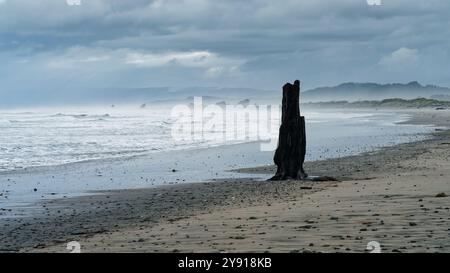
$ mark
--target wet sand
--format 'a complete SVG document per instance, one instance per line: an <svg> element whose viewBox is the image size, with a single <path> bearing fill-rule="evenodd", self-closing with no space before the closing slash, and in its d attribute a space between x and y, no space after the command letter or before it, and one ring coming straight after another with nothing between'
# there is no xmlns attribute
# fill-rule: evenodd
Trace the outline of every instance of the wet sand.
<svg viewBox="0 0 450 273"><path fill-rule="evenodd" d="M66 245L68 241L79 241L82 252L284 252L364 252L369 241L380 242L382 252L450 252L450 246L450 164L450 131L439 130L428 140L399 145L360 155L307 163L305 168L309 174L333 176L341 181L312 182L292 181L274 182L247 180L229 180L220 182L165 186L153 189L137 190L107 191L97 195L49 201L41 204L44 217L10 219L3 223L0 241L0 251L45 252L67 252ZM411 123L430 124L450 127L450 111L422 110L413 112ZM242 172L267 174L274 173L274 166L238 170Z"/></svg>

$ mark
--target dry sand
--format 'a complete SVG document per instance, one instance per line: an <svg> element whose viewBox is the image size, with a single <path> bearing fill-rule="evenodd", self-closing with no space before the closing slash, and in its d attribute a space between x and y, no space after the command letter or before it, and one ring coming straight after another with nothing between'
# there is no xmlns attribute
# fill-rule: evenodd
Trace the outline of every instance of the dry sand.
<svg viewBox="0 0 450 273"><path fill-rule="evenodd" d="M80 242L82 252L301 252L307 251L328 252L364 252L369 241L380 242L382 252L450 252L450 197L444 197L450 194L450 131L437 131L429 140L385 148L375 152L349 157L307 163L305 169L312 175L329 175L338 178L342 182L302 182L298 181L264 182L246 180L170 186L145 190L110 191L100 195L49 202L45 204L46 218L11 220L0 241L1 251L46 252L67 252L66 243L73 240ZM411 122L450 127L450 111L423 110L414 112L414 118ZM262 167L239 171L257 173L274 173L274 167Z"/></svg>

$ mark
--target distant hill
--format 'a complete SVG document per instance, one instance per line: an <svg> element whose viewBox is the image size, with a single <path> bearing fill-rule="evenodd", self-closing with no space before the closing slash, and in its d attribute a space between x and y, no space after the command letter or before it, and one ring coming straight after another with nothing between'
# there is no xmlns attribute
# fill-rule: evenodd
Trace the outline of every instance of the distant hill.
<svg viewBox="0 0 450 273"><path fill-rule="evenodd" d="M194 97L202 97L205 101L222 100L233 100L240 101L246 99L250 99L254 100L261 99L270 99L279 97L282 93L272 91L248 88L231 88L209 87L186 87L182 88L170 87L162 87L154 88L131 88L95 90L93 93L97 94L100 97L125 101L145 100L145 102L178 101L192 101Z"/></svg>
<svg viewBox="0 0 450 273"><path fill-rule="evenodd" d="M231 88L209 87L159 87L125 88L115 87L113 88L103 88L72 90L65 90L65 92L47 92L41 95L33 94L33 101L25 104L20 99L27 94L14 94L4 99L0 98L0 108L7 106L66 105L112 104L116 105L123 104L136 104L141 106L144 104L148 105L154 103L188 103L192 102L194 97L202 97L205 103L214 103L222 101L233 103L237 103L250 98L254 104L259 101L269 101L277 99L281 96L281 92L270 91L250 88Z"/></svg>
<svg viewBox="0 0 450 273"><path fill-rule="evenodd" d="M20 106L87 104L135 104L139 106L160 103L172 104L177 103L191 103L194 97L203 97L205 103L216 103L224 101L229 104L238 104L247 105L251 100L251 104L268 104L281 103L282 94L281 85L277 90L249 88L194 87L172 87L116 88L106 88L44 91L33 93L22 92L10 94L5 97L0 97L0 107L9 108ZM332 87L321 87L301 92L301 103L333 101L346 101L350 102L361 101L371 101L398 98L410 100L419 97L444 101L450 101L450 88L428 85L424 86L417 82L412 82L405 84L396 83L392 84L362 83L345 83ZM32 99L23 102L24 95Z"/></svg>
<svg viewBox="0 0 450 273"><path fill-rule="evenodd" d="M341 108L388 108L392 109L411 108L434 108L438 110L450 109L450 101L441 101L432 99L420 98L408 100L397 98L392 99L387 99L376 101L369 100L361 101L350 102L346 101L338 101L316 102L311 102L303 104L302 103L302 107L321 108L334 108L332 109Z"/></svg>
<svg viewBox="0 0 450 273"><path fill-rule="evenodd" d="M450 101L450 94L448 95L438 94L440 95L435 95L431 96L431 99L439 100L444 101Z"/></svg>
<svg viewBox="0 0 450 273"><path fill-rule="evenodd" d="M388 84L366 83L345 83L332 87L321 87L306 91L302 93L302 102L337 101L383 100L383 99L392 98L413 99L421 97L426 98L431 98L434 96L441 96L450 95L450 88L442 87L431 85L422 85L416 81L405 84L398 83Z"/></svg>

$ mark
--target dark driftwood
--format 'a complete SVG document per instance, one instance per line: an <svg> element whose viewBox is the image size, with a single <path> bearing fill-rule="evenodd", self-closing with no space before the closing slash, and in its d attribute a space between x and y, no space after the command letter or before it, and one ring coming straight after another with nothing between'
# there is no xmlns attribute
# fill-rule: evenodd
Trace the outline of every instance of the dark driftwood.
<svg viewBox="0 0 450 273"><path fill-rule="evenodd" d="M277 166L277 172L271 180L304 179L308 177L303 168L306 151L306 142L305 121L304 117L300 116L299 98L300 94L300 83L297 79L293 85L289 83L283 86L282 117L282 122L279 133L279 138L278 147L275 153L274 161Z"/></svg>

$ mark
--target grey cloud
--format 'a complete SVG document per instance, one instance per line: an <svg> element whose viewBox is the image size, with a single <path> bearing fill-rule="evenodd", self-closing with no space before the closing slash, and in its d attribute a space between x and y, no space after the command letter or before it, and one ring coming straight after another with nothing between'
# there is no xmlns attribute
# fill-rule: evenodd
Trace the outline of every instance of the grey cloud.
<svg viewBox="0 0 450 273"><path fill-rule="evenodd" d="M133 1L111 0L84 0L79 7L66 6L65 0L3 0L0 4L0 60L4 65L0 67L2 86L0 96L12 91L31 92L38 86L42 89L72 89L94 86L106 87L115 85L124 86L134 85L153 86L181 85L258 86L262 88L278 88L282 82L302 77L306 88L349 81L405 81L416 80L426 83L450 85L450 80L446 72L450 70L450 1L444 0L417 1L405 0L385 0L382 7L369 7L364 0L287 0L283 1L259 0L233 0L223 1L201 0L137 0ZM410 49L417 53L413 63L406 69L388 69L399 58L397 50ZM208 52L210 58L200 66L191 64L179 56L190 56L194 52ZM131 65L125 61L129 54L139 54L148 65ZM172 56L172 61L167 63L161 60ZM147 63L156 59L159 66Z"/></svg>

